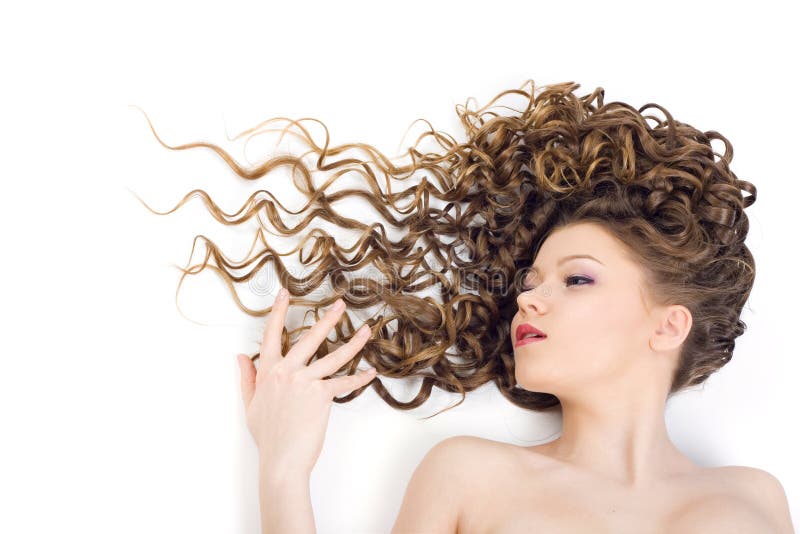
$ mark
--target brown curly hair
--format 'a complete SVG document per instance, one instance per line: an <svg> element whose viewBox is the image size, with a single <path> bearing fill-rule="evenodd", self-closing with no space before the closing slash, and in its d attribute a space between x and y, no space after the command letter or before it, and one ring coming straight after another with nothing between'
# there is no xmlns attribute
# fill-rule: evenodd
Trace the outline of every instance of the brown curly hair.
<svg viewBox="0 0 800 534"><path fill-rule="evenodd" d="M258 190L236 214L224 213L202 189L189 192L167 215L198 194L212 215L224 225L239 225L263 211L279 235L290 236L300 233L316 218L360 233L355 245L346 249L322 228L309 230L296 248L281 254L268 244L263 220L247 258L237 262L225 257L214 243L200 235L207 244L204 262L182 270L181 279L211 267L223 277L238 307L251 316L265 316L272 307L252 311L241 303L233 284L250 281L271 261L283 286L295 297L307 296L328 280L333 290L320 300L294 298L292 304L311 306L318 321L320 309L343 297L350 310L383 306L367 320L374 335L343 372L353 374L362 358L388 378L422 377L421 389L409 403L396 400L377 378L369 384L391 407L410 410L425 402L433 386L462 395L492 380L509 401L526 409L545 410L560 405L555 395L516 388L510 330L522 281L538 247L554 229L579 221L596 221L618 238L642 267L649 301L662 305L682 304L692 313L692 329L683 344L669 394L703 382L730 360L736 339L747 328L739 316L754 283L755 264L745 241L749 225L744 209L756 200L756 188L729 170L734 151L729 141L716 131L703 132L673 119L666 109L652 102L637 109L621 101L604 104L602 87L581 98L573 93L580 85L571 81L536 88L530 79L520 89L501 92L480 110L455 106L468 138L462 143L430 127L407 152L412 162L399 166L369 144L358 143L329 147L327 131L324 146L318 146L301 122L275 117L241 134L259 135L271 121L289 121L280 136L289 132L311 147L304 155L279 154L248 170L217 145L203 142L174 146L159 142L171 150L210 147L243 179L257 180L279 167L290 167L295 185L309 200L298 212L287 210L269 191ZM405 231L400 239L391 240L382 222L367 223L339 214L333 205L348 196L366 199L389 225ZM307 276L293 277L280 257L296 254L301 264L316 266ZM343 174L356 175L367 188L325 192ZM349 340L358 327L346 312L336 328L336 342ZM506 95L526 99L524 110L491 105ZM392 193L391 180L404 181L416 173L424 174L419 183ZM284 353L308 325L282 333ZM345 276L368 266L379 270L381 279ZM296 226L286 226L275 205L290 214L304 216ZM442 151L420 152L416 147L427 138L433 138ZM317 189L310 166L333 175ZM441 300L414 295L434 285ZM368 158L333 157L358 149L365 151ZM310 361L335 350L325 341ZM725 153L719 157L710 144L716 138L724 143ZM358 397L366 386L334 401L344 403ZM641 114L649 108L658 108L667 119ZM313 238L313 246L305 259L302 248ZM316 161L303 162L307 154L317 155ZM264 246L250 257L259 239ZM396 218L388 207L405 216Z"/></svg>

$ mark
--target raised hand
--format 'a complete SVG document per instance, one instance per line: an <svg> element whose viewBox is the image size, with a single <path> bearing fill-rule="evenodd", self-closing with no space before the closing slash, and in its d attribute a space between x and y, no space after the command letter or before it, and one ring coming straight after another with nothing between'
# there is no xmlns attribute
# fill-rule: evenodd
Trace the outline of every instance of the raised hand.
<svg viewBox="0 0 800 534"><path fill-rule="evenodd" d="M321 321L310 328L285 355L281 355L281 336L289 300L285 288L281 290L267 321L259 358L259 368L244 354L237 355L241 373L241 386L248 427L256 442L262 464L275 471L295 475L310 475L322 449L333 398L344 395L369 383L375 377L375 370L361 371L354 375L324 380L350 361L362 348L371 335L370 326L364 325L350 341L310 365L306 364L339 320L345 308L345 303L340 299L326 312Z"/></svg>

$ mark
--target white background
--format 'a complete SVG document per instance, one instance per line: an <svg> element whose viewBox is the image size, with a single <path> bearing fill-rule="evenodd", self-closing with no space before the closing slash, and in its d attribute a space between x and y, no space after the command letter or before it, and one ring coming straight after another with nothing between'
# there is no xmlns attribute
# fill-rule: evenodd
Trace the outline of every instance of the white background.
<svg viewBox="0 0 800 534"><path fill-rule="evenodd" d="M454 108L474 96L481 106L502 90L520 87L530 77L538 85L576 80L581 95L604 86L606 102L661 103L680 121L724 134L735 146L733 171L759 188L747 241L757 260L757 280L743 317L749 328L737 341L734 359L702 388L673 399L667 413L669 433L684 452L703 465L749 465L770 471L784 483L796 525L800 514L800 472L797 461L798 351L797 208L797 66L797 28L788 3L672 2L668 4L490 2L295 3L107 2L29 3L0 11L2 226L2 347L0 351L0 532L258 533L257 459L241 406L235 353L256 351L262 321L240 313L214 272L186 278L176 309L177 265L186 266L195 234L209 235L236 259L247 251L253 234L236 234L212 219L198 198L163 218L147 211L126 188L130 188L157 210L171 209L190 189L205 188L229 213L263 183L244 183L211 150L171 151L157 143L137 105L146 111L164 142L175 145L204 139L228 147L243 165L267 155L225 139L274 116L318 118L329 128L331 144L364 141L392 156L417 138L403 135L416 118L427 118L436 129L464 138ZM310 481L318 533L388 533L413 470L430 446L451 435L473 435L520 444L551 440L559 430L559 419L517 409L489 385L471 395L463 405L425 422L418 420L458 400L435 390L431 401L415 412L394 411L369 390L349 405L334 405L325 447ZM416 385L387 384L409 400ZM192 262L203 260L200 244Z"/></svg>

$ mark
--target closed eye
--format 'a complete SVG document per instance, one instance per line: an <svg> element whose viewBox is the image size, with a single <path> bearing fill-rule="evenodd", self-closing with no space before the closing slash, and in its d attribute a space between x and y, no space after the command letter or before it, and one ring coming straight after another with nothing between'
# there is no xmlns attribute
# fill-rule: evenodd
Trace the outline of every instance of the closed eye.
<svg viewBox="0 0 800 534"><path fill-rule="evenodd" d="M572 275L574 276L569 276L565 278L565 282L568 287L572 285L576 285L580 286L585 285L590 285L594 281L586 276ZM523 283L522 291L529 291L535 289L535 286L527 286ZM568 282L572 281L577 281L587 282L579 284L577 283L571 284Z"/></svg>

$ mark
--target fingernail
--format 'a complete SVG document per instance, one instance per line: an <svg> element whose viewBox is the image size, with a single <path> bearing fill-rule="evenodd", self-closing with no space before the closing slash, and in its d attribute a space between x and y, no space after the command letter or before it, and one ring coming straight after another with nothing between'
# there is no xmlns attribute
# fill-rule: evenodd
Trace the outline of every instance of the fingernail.
<svg viewBox="0 0 800 534"><path fill-rule="evenodd" d="M371 331L367 324L361 326L356 334L360 337L366 337Z"/></svg>
<svg viewBox="0 0 800 534"><path fill-rule="evenodd" d="M278 299L284 300L288 295L288 292L286 288L281 288L278 294Z"/></svg>
<svg viewBox="0 0 800 534"><path fill-rule="evenodd" d="M345 304L343 300L341 299L339 299L334 303L333 308L334 310L338 311L344 308Z"/></svg>

